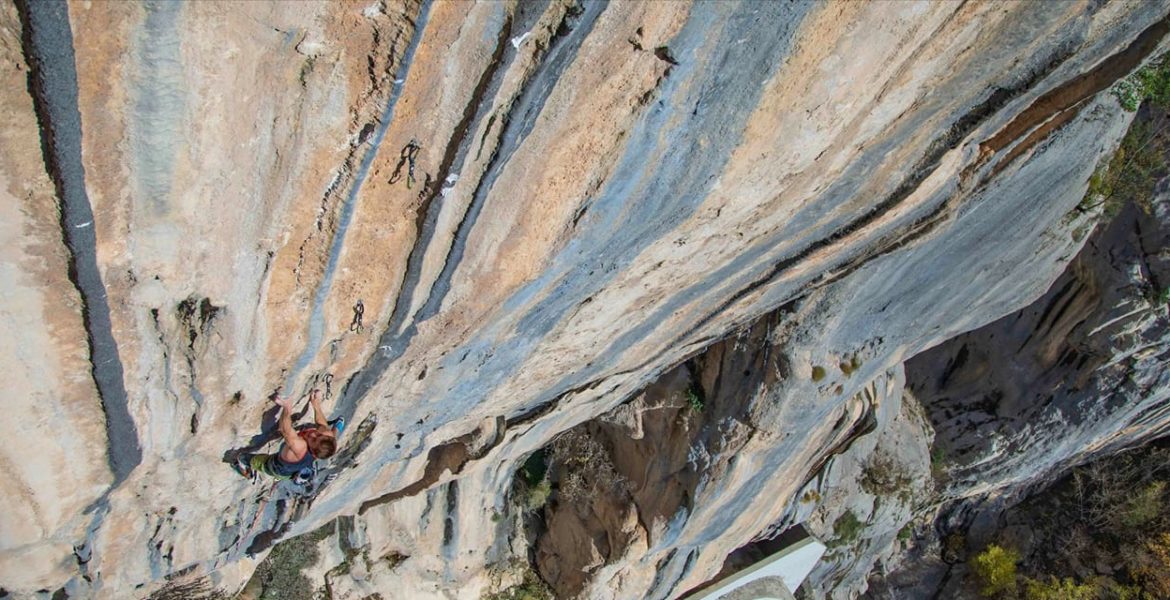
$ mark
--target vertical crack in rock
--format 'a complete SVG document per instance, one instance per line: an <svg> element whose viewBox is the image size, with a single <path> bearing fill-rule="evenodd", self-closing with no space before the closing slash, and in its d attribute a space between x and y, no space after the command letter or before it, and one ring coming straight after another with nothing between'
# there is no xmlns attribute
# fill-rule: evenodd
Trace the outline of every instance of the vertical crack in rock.
<svg viewBox="0 0 1170 600"><path fill-rule="evenodd" d="M679 552L679 548L672 548L666 555L666 556L657 562L654 569L654 578L649 587L650 590L660 590L667 575L667 569L674 560Z"/></svg>
<svg viewBox="0 0 1170 600"><path fill-rule="evenodd" d="M701 5L669 44L683 58L711 35L711 20L722 19L718 56L709 61L672 67L678 76L664 83L661 99L640 121L608 187L594 203L596 219L581 230L581 243L569 247L554 259L555 269L517 291L504 304L504 310L518 310L534 297L547 298L519 318L518 333L506 346L495 347L498 332L483 332L466 344L462 356L477 355L481 362L480 377L460 381L451 396L473 399L513 375L513 369L524 362L523 357L583 298L606 286L619 268L694 212L739 140L750 112L792 42L812 3L795 4L729 5ZM414 322L399 334L387 329L378 344L391 350L376 354L347 386L338 410L346 415L404 349L414 334L416 324L437 314L471 229L496 178L533 127L560 74L568 65L605 6L589 3L582 14L566 16L572 29L552 47L503 121L501 137L460 226L441 273ZM527 406L542 407L584 382L596 380L608 365L597 363L567 376ZM679 114L675 107L690 107L700 103L711 108L685 139L661 139L668 123ZM627 345L655 324L647 321L619 341ZM712 142L703 150L689 141L705 134ZM580 247L603 248L602 256L582 256ZM758 38L758 44L733 43L744 36ZM624 209L637 205L640 218L632 218ZM736 90L736 102L722 100L729 90ZM759 15L760 10L772 13L768 19ZM779 35L775 24L785 25Z"/></svg>
<svg viewBox="0 0 1170 600"><path fill-rule="evenodd" d="M470 232L476 221L496 180L520 145L526 140L552 91L564 71L576 58L582 43L608 4L601 2L587 2L583 12L577 13L570 9L558 28L558 35L553 38L543 61L525 85L518 101L513 105L504 119L499 143L489 160L489 165L473 194L472 201L459 224L449 253L438 278L432 287L427 299L417 316L417 321L424 321L436 314L449 289L454 272L461 262ZM566 29L568 33L562 36L559 32Z"/></svg>
<svg viewBox="0 0 1170 600"><path fill-rule="evenodd" d="M349 417L359 398L365 395L390 364L400 356L417 330L417 324L435 315L449 290L454 271L462 259L466 242L493 185L512 155L530 133L546 101L566 67L573 61L581 44L606 6L600 2L588 2L583 13L567 12L559 29L568 31L554 37L540 64L524 84L519 98L502 119L500 141L488 159L488 166L473 194L471 203L460 221L444 264L424 303L409 326L402 330L420 275L423 257L433 235L440 205L433 200L443 192L435 190L419 210L426 213L419 227L419 236L411 253L401 292L389 324L379 340L378 347L390 349L376 353L365 367L355 375L338 405L338 412ZM447 165L448 158L458 164L457 173L466 159L472 140L473 123L481 121L500 85L507 66L516 57L517 49L507 42L513 21L509 19L502 28L493 58L476 87L452 140L453 153L449 149L437 179L439 187L444 184L451 167Z"/></svg>
<svg viewBox="0 0 1170 600"><path fill-rule="evenodd" d="M455 557L450 555L454 549L453 543L455 540L457 528L456 523L458 517L457 506L458 480L453 480L447 484L446 497L446 513L444 521L443 540L443 546L449 559L454 559Z"/></svg>
<svg viewBox="0 0 1170 600"><path fill-rule="evenodd" d="M638 124L608 186L592 204L593 221L579 231L580 244L570 246L554 260L558 268L514 294L504 307L516 309L536 296L547 298L522 316L516 329L527 341L513 341L496 355L526 352L572 310L582 297L590 297L608 284L620 268L689 217L702 202L733 149L739 144L748 116L794 39L812 3L735 5L700 5L668 46L676 50L680 66L673 67L675 75L664 83L659 101ZM595 379L629 347L663 322L662 316L692 301L711 285L689 287L597 354L605 358L565 378L531 405L538 406L583 382ZM697 105L710 107L683 139L662 139L662 133L679 113ZM708 61L697 63L686 58L711 35L712 20L720 19L718 54ZM491 375L501 380L513 374L502 368ZM583 256L578 248L600 248L599 253ZM710 139L706 148L691 143L691 139ZM726 15L708 13L732 7ZM734 90L735 102L726 101L730 90ZM630 205L638 208L635 214L628 213ZM756 43L735 43L742 38Z"/></svg>
<svg viewBox="0 0 1170 600"><path fill-rule="evenodd" d="M216 306L206 297L200 299L193 295L178 304L176 308L177 317L185 329L187 345L182 352L187 368L187 390L195 403L191 418L190 429L192 436L197 432L200 414L205 404L205 399L198 385L197 357L205 351L209 342L209 335L223 306ZM196 341L200 341L200 348L196 348Z"/></svg>
<svg viewBox="0 0 1170 600"><path fill-rule="evenodd" d="M69 277L80 294L94 380L105 416L109 464L114 477L111 489L122 483L142 460L136 427L130 415L117 343L113 335L106 293L97 261L94 216L86 190L81 141L82 134L73 43L67 4L63 2L34 2L18 0L17 5L22 20L24 53L31 68L30 85L42 133L42 150L47 169L54 182L60 207L62 232L69 255Z"/></svg>
<svg viewBox="0 0 1170 600"><path fill-rule="evenodd" d="M160 311L156 307L149 311L151 316L154 331L159 347L162 363L162 383L161 388L174 407L178 407L180 403L180 398L174 387L172 375L173 367L170 347L160 321Z"/></svg>
<svg viewBox="0 0 1170 600"><path fill-rule="evenodd" d="M424 0L420 6L413 34L394 79L403 83L394 83L386 106L370 147L363 157L351 187L342 207L337 229L330 246L325 271L316 291L309 323L309 335L304 349L286 378L285 389L291 391L298 377L317 353L324 331L324 308L344 244L346 233L353 216L356 199L393 118L395 107L405 84L417 49L426 29L431 4L430 0ZM346 418L352 414L345 413Z"/></svg>
<svg viewBox="0 0 1170 600"><path fill-rule="evenodd" d="M1170 29L1170 15L1143 30L1124 50L1105 59L1090 71L1044 94L983 145L994 152L998 152L1029 130L1056 114L1075 106L1084 100L1108 88L1119 79L1127 75L1139 66L1146 56L1153 52Z"/></svg>
<svg viewBox="0 0 1170 600"><path fill-rule="evenodd" d="M455 171L461 170L466 154L468 142L467 138L473 123L480 114L485 96L490 97L494 94L506 69L502 69L504 53L508 47L507 40L511 33L511 19L509 15L498 35L492 60L484 71L472 94L440 165L435 186L425 186L421 193L423 200L416 215L416 239L408 257L406 272L393 313L380 345L400 346L396 338L406 320L413 296L420 279L423 259L435 232L435 226L441 206L436 200L444 194L443 186L447 181L457 160L461 163ZM489 87L492 91L491 95L487 94Z"/></svg>

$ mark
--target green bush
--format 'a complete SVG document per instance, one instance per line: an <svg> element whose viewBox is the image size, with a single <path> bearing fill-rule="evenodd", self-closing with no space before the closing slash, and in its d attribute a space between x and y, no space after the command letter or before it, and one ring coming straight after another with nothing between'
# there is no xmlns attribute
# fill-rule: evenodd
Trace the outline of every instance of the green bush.
<svg viewBox="0 0 1170 600"><path fill-rule="evenodd" d="M893 495L909 487L912 482L911 476L890 456L884 454L874 453L864 467L860 483L863 490L875 496L888 496Z"/></svg>
<svg viewBox="0 0 1170 600"><path fill-rule="evenodd" d="M1135 585L1128 585L1122 584L1110 577L1098 576L1092 580L1095 597L1101 600L1149 600L1149 595L1143 593L1139 587Z"/></svg>
<svg viewBox="0 0 1170 600"><path fill-rule="evenodd" d="M857 540L865 525L851 510L847 510L833 523L834 538L826 545L829 547L835 547L844 546L852 543Z"/></svg>
<svg viewBox="0 0 1170 600"><path fill-rule="evenodd" d="M949 458L945 448L940 445L937 439L933 447L932 447L930 456L931 460L931 473L932 477L939 485L944 484L948 478L947 471L950 464Z"/></svg>
<svg viewBox="0 0 1170 600"><path fill-rule="evenodd" d="M1167 483L1163 481L1156 481L1149 484L1128 498L1123 505L1118 508L1117 519L1122 526L1134 529L1142 527L1159 518L1162 514L1162 503Z"/></svg>
<svg viewBox="0 0 1170 600"><path fill-rule="evenodd" d="M548 467L548 458L546 450L540 449L529 455L520 469L517 474L522 481L530 486L534 486L546 478Z"/></svg>
<svg viewBox="0 0 1170 600"><path fill-rule="evenodd" d="M252 579L259 578L262 588L260 600L315 600L314 584L301 572L306 568L313 565L319 560L318 543L333 533L335 526L331 523L312 532L288 539L278 543L256 569Z"/></svg>
<svg viewBox="0 0 1170 600"><path fill-rule="evenodd" d="M1144 292L1147 301L1155 308L1159 308L1167 304L1170 304L1170 286L1159 290L1150 284Z"/></svg>
<svg viewBox="0 0 1170 600"><path fill-rule="evenodd" d="M1001 597L1015 595L1017 588L1017 567L1020 557L1016 551L993 544L988 546L985 550L974 557L971 566L973 571L980 583L980 593L986 597Z"/></svg>
<svg viewBox="0 0 1170 600"><path fill-rule="evenodd" d="M551 483L548 476L548 465L549 459L548 452L544 449L540 449L528 456L523 465L516 471L514 488L515 497L521 508L526 511L535 511L541 509L546 504L551 491ZM493 516L493 522L500 519Z"/></svg>
<svg viewBox="0 0 1170 600"><path fill-rule="evenodd" d="M1164 55L1151 61L1130 76L1114 85L1111 92L1125 111L1135 112L1143 102L1149 102L1162 108L1170 108L1170 60Z"/></svg>
<svg viewBox="0 0 1170 600"><path fill-rule="evenodd" d="M697 412L702 412L704 408L704 401L696 386L693 385L686 390L686 400L691 409Z"/></svg>
<svg viewBox="0 0 1170 600"><path fill-rule="evenodd" d="M552 600L554 596L551 590L528 565L523 567L522 582L501 591L484 596L482 600Z"/></svg>
<svg viewBox="0 0 1170 600"><path fill-rule="evenodd" d="M1026 600L1068 599L1121 600L1150 600L1170 598L1170 447L1159 444L1082 464L1048 490L1034 496L1012 509L1009 521L1028 524L1034 537L1028 562L1018 563L1002 549L988 548L976 561L973 556L969 576L962 581L967 591L982 592L981 583L992 596ZM1077 566L1109 565L1115 574L1084 579ZM1017 569L1018 595L1010 592L1012 571Z"/></svg>
<svg viewBox="0 0 1170 600"><path fill-rule="evenodd" d="M1102 205L1105 217L1114 217L1126 201L1133 201L1148 214L1152 208L1151 200L1155 184L1167 171L1163 148L1163 139L1145 121L1135 120L1110 159L1098 168L1090 178L1088 191L1078 207L1083 212Z"/></svg>
<svg viewBox="0 0 1170 600"><path fill-rule="evenodd" d="M551 484L547 478L532 486L525 486L525 493L523 499L524 509L531 511L535 511L541 509L546 504L551 491Z"/></svg>
<svg viewBox="0 0 1170 600"><path fill-rule="evenodd" d="M1025 578L1025 600L1093 600L1097 596L1096 589L1090 585L1077 583L1071 578L1058 579L1052 576L1048 576L1047 581L1036 580L1029 578Z"/></svg>

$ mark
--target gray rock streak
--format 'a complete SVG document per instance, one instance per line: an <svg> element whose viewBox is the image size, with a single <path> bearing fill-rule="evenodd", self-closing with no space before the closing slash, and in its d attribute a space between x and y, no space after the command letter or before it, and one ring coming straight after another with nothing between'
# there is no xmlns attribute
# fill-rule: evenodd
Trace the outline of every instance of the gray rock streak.
<svg viewBox="0 0 1170 600"><path fill-rule="evenodd" d="M55 183L61 208L62 235L70 252L70 277L80 293L84 304L83 314L91 354L92 376L96 382L105 416L110 465L115 477L114 488L126 479L142 459L136 427L130 415L117 342L112 332L106 291L95 255L96 242L94 216L86 190L85 171L82 163L81 126L72 36L67 5L64 1L26 2L18 2L24 28L25 53L31 67L30 82L42 128L43 150L47 168Z"/></svg>

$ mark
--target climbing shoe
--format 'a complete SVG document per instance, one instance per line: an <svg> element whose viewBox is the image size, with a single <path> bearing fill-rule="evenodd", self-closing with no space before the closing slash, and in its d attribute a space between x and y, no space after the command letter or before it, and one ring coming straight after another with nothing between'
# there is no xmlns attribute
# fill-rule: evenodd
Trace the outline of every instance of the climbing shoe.
<svg viewBox="0 0 1170 600"><path fill-rule="evenodd" d="M244 456L238 456L232 464L233 469L242 476L250 481L255 484L258 478L257 474L250 466Z"/></svg>

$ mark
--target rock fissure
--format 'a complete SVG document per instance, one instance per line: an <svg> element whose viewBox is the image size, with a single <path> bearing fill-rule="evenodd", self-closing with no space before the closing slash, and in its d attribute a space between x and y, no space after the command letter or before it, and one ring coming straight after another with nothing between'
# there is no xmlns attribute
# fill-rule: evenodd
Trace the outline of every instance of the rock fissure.
<svg viewBox="0 0 1170 600"><path fill-rule="evenodd" d="M324 317L325 303L332 286L334 275L344 247L345 236L350 223L358 196L374 159L393 118L395 107L402 93L403 86L399 85L392 88L370 147L364 154L341 209L337 227L332 239L324 272L315 292L312 310L309 320L308 339L301 354L286 379L284 388L291 390L300 374L316 356L324 330ZM431 4L430 0L423 0L419 7L419 13L415 20L415 29L400 63L398 80L405 81L410 70L415 54L425 32ZM342 416L352 417L352 409L342 409Z"/></svg>
<svg viewBox="0 0 1170 600"><path fill-rule="evenodd" d="M1105 90L1139 66L1156 48L1170 30L1170 17L1165 17L1144 30L1123 50L1105 59L1089 71L1059 86L1039 97L995 135L981 145L997 154L1025 133L1055 116L1078 105L1083 101Z"/></svg>
<svg viewBox="0 0 1170 600"><path fill-rule="evenodd" d="M600 2L587 2L583 11L568 9L540 62L521 87L518 96L503 118L498 142L472 195L471 202L456 228L456 232L440 273L415 319L422 322L437 313L450 287L454 271L462 260L470 230L474 226L485 203L487 194L493 187L503 168L534 127L537 118L552 91L553 84L574 59L583 40L607 5Z"/></svg>
<svg viewBox="0 0 1170 600"><path fill-rule="evenodd" d="M415 239L407 258L407 265L388 325L379 341L379 347L390 347L391 351L376 364L368 365L363 371L378 376L399 354L392 349L406 346L415 329L413 324L407 331L403 331L416 289L420 281L423 260L435 233L436 224L442 205L439 201L447 191L443 187L454 169L459 172L464 165L455 166L456 160L465 160L469 142L468 137L490 90L499 88L500 78L506 67L503 60L512 21L510 15L500 29L492 58L480 76L444 155L436 176L437 185L429 189L425 184L420 192L421 202L415 213ZM358 380L358 390L365 388L370 376L363 374ZM485 139L490 129L490 123L483 133Z"/></svg>
<svg viewBox="0 0 1170 600"><path fill-rule="evenodd" d="M69 252L69 278L80 295L91 365L91 375L98 388L98 398L105 416L110 469L115 477L111 489L125 481L142 460L136 425L130 414L117 341L112 330L107 293L96 259L95 218L86 189L85 170L83 165L77 75L75 67L73 35L70 28L68 7L64 4L22 1L17 3L22 25L25 58L31 69L28 79L41 129L42 150L46 168L53 181L59 202L61 235Z"/></svg>

